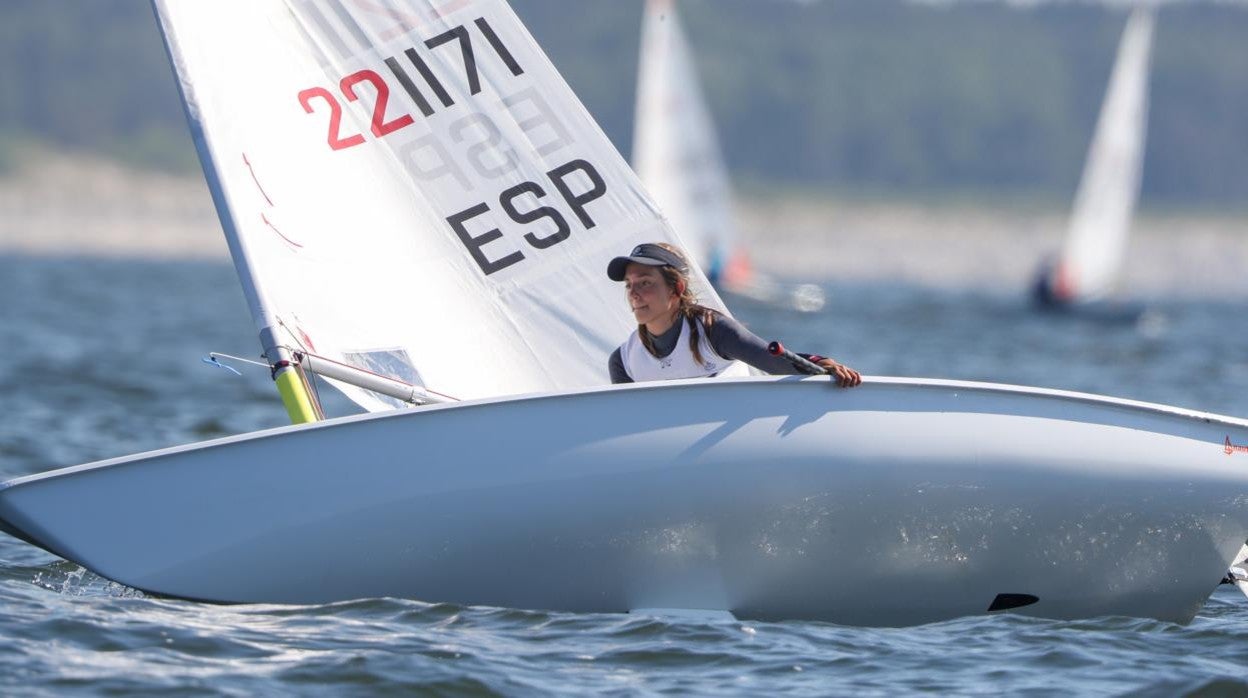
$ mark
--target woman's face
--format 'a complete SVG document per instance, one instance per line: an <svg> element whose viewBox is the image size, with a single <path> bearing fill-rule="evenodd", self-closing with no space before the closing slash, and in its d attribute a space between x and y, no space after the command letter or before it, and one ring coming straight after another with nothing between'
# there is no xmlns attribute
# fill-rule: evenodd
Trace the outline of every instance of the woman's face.
<svg viewBox="0 0 1248 698"><path fill-rule="evenodd" d="M628 301L638 324L669 324L670 319L679 307L679 297L674 289L669 286L658 267L634 263L630 263L626 269L624 283Z"/></svg>

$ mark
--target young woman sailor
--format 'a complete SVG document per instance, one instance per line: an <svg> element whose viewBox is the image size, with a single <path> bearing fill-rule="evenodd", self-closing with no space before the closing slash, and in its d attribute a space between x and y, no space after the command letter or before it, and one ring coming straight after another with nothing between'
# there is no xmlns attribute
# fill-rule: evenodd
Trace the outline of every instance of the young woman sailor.
<svg viewBox="0 0 1248 698"><path fill-rule="evenodd" d="M627 298L639 327L609 358L609 371L613 383L748 374L745 363L769 374L796 374L801 372L787 360L769 353L766 343L732 318L698 304L690 286L687 260L675 247L661 243L647 243L635 247L630 255L613 258L608 267L609 279L624 282ZM862 383L858 372L829 358L812 355L802 355L831 372L841 386L852 387Z"/></svg>

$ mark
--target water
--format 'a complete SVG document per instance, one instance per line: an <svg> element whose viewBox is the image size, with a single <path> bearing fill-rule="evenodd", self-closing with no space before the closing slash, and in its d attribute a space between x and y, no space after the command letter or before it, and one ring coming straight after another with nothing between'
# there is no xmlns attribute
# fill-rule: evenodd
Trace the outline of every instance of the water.
<svg viewBox="0 0 1248 698"><path fill-rule="evenodd" d="M804 622L670 621L614 615L579 615L431 604L410 600L366 600L312 607L215 606L151 598L109 582L7 536L0 535L0 694L261 694L340 695L347 691L387 694L655 693L732 694L893 694L914 689L962 693L1039 692L1248 695L1248 601L1227 586L1218 590L1189 627L1117 616L1069 623L1005 615L967 618L908 629L866 629ZM264 370L245 370L241 378L199 362L208 350L253 357L259 349L233 270L226 264L0 258L0 418L0 479L144 450L283 424L286 419ZM925 376L1010 382L1101 393L1237 415L1248 414L1248 333L1241 299L1144 299L1151 310L1143 322L1097 322L1035 314L1012 291L940 290L887 286L831 284L828 305L819 315L800 315L739 300L737 314L762 336L781 339L794 349L831 354L868 374Z"/></svg>

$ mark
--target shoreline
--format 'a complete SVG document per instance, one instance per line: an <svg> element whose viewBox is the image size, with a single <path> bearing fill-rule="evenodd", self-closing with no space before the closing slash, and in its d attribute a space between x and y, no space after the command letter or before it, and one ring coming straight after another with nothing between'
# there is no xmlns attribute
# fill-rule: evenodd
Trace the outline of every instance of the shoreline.
<svg viewBox="0 0 1248 698"><path fill-rule="evenodd" d="M835 280L890 282L945 288L1027 289L1039 261L1058 250L1065 232L1067 212L1033 207L841 199L817 199L810 195L745 196L737 200L739 235L755 268L784 279L817 282ZM121 258L228 261L229 253L207 189L201 178L133 171L109 162L51 155L38 166L0 179L0 254ZM1127 296L1248 296L1248 215L1145 213L1136 217L1120 291Z"/></svg>
<svg viewBox="0 0 1248 698"><path fill-rule="evenodd" d="M0 253L17 253L42 256L64 255L114 258L173 259L228 259L229 254L211 198L202 178L135 171L109 162L64 156L43 157L39 165L0 179Z"/></svg>
<svg viewBox="0 0 1248 698"><path fill-rule="evenodd" d="M738 219L749 254L761 270L783 270L790 278L884 280L945 288L1007 288L1027 293L1039 264L1059 251L1068 225L1068 211L1029 208L905 203L849 202L778 199L739 206ZM1119 291L1128 297L1168 295L1216 297L1248 294L1248 215L1145 213L1135 216Z"/></svg>

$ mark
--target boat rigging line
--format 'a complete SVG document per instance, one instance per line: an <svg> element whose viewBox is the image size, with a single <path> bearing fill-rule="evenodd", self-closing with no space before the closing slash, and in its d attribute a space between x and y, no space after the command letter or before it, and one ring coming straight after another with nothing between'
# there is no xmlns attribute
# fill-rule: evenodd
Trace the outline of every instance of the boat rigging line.
<svg viewBox="0 0 1248 698"><path fill-rule="evenodd" d="M398 399L407 403L418 405L459 401L455 398L438 393L423 387L392 378L302 350L293 351L295 361L310 373L339 381L367 390Z"/></svg>
<svg viewBox="0 0 1248 698"><path fill-rule="evenodd" d="M409 404L418 405L457 401L454 397L433 391L423 386L411 384L300 349L290 349L292 356L292 363L308 373L340 381L367 390L398 399ZM218 352L210 352L208 356L201 359L204 363L230 371L237 375L242 375L238 370L218 360L223 358L265 368L270 371L274 368L267 363Z"/></svg>

